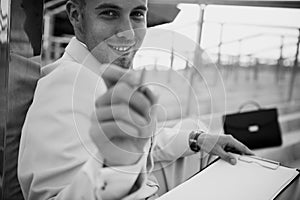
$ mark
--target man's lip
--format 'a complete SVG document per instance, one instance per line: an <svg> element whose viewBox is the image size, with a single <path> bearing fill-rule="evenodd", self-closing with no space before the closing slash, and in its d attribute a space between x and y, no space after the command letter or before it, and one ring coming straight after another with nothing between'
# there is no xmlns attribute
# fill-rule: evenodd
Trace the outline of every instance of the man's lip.
<svg viewBox="0 0 300 200"><path fill-rule="evenodd" d="M117 45L113 44L108 44L108 45L111 49L119 54L124 54L128 53L132 50L135 45L135 44L126 45L120 44Z"/></svg>

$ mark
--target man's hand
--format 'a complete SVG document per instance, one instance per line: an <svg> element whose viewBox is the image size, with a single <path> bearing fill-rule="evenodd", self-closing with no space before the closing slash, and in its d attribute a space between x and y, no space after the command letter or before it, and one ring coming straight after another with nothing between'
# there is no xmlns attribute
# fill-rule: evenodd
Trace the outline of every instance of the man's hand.
<svg viewBox="0 0 300 200"><path fill-rule="evenodd" d="M92 139L98 148L104 158L107 165L130 165L136 163L139 159L147 150L145 147L153 133L155 128L154 121L152 117L155 113L150 113L152 105L156 103L157 97L153 94L151 90L145 87L138 88L140 82L138 74L135 72L126 70L114 65L109 65L102 75L102 77L109 86L108 90L106 93L96 100L96 112L99 128L91 132Z"/></svg>
<svg viewBox="0 0 300 200"><path fill-rule="evenodd" d="M253 153L250 149L230 135L219 135L207 134L203 134L198 137L198 145L200 145L201 149L202 150L210 154L219 156L222 159L232 164L236 164L236 159L230 152L242 154L253 155Z"/></svg>

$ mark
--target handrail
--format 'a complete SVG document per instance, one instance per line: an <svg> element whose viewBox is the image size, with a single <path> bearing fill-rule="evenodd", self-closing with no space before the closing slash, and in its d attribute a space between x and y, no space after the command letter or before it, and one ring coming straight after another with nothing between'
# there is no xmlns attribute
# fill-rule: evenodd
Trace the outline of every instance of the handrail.
<svg viewBox="0 0 300 200"><path fill-rule="evenodd" d="M239 38L234 40L224 41L221 42L222 45L227 44L235 43L238 42L254 38L259 37L265 34L263 33L258 33L260 34L256 34L244 37ZM213 45L205 48L204 50L209 49L215 48L219 47L219 44L215 44L217 45Z"/></svg>
<svg viewBox="0 0 300 200"><path fill-rule="evenodd" d="M261 49L257 51L246 54L241 54L241 56L251 56L265 51L270 50L277 50L281 47L277 45L275 46L276 45L269 47ZM284 47L288 46L292 46L297 44L290 42L292 43L285 44Z"/></svg>
<svg viewBox="0 0 300 200"><path fill-rule="evenodd" d="M289 29L298 30L300 27L292 26L280 26L276 25L260 24L243 23L235 22L222 22L207 20L204 21L207 23L212 23L228 25L243 26L251 26L267 28L284 29Z"/></svg>
<svg viewBox="0 0 300 200"><path fill-rule="evenodd" d="M295 38L299 37L297 35L293 35L291 34L285 35L273 33L269 33L265 32L266 33L261 33L247 36L232 40L224 41L221 42L221 45L225 45L234 43L244 41L246 40L255 38L263 36L277 36L282 37L282 36L286 38L287 37L291 37ZM219 44L214 44L216 45L212 45L204 48L204 50L216 48L220 47L219 46ZM293 44L295 44L294 42ZM286 46L285 44L284 46Z"/></svg>

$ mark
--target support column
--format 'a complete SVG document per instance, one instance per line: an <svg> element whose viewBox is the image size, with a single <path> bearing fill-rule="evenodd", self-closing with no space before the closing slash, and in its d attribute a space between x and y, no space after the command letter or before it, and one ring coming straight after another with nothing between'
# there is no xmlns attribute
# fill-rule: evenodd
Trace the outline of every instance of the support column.
<svg viewBox="0 0 300 200"><path fill-rule="evenodd" d="M1 50L0 59L0 186L1 184L0 191L0 199L4 199L5 177L5 164L6 130L7 119L8 107L8 88L9 66L9 55L10 49L9 45L10 29L10 25L11 17L10 13L11 5L11 0L0 0L0 22L1 26L0 33L0 52Z"/></svg>
<svg viewBox="0 0 300 200"><path fill-rule="evenodd" d="M281 38L280 53L279 57L277 61L276 72L276 83L278 84L280 82L281 78L281 74L282 70L281 69L283 66L283 56L284 40L284 35L282 35Z"/></svg>
<svg viewBox="0 0 300 200"><path fill-rule="evenodd" d="M219 38L218 51L218 60L217 62L220 67L221 63L221 56L222 54L221 55L222 51L221 53L222 49L223 39L222 40L223 36L223 31L224 25L225 24L221 23L220 32Z"/></svg>
<svg viewBox="0 0 300 200"><path fill-rule="evenodd" d="M297 76L298 68L298 58L299 54L300 38L300 29L298 29L298 40L296 50L295 58L293 68L291 71L291 77L289 86L288 101L291 102L292 100L293 95L293 91L295 80L296 74Z"/></svg>
<svg viewBox="0 0 300 200"><path fill-rule="evenodd" d="M198 6L200 6L200 12L198 24L198 31L197 44L194 51L194 59L193 57L194 63L194 67L199 68L202 63L202 53L201 46L202 32L204 20L204 14L206 5L202 4ZM186 113L185 111L186 116L188 116L190 115L190 111L192 107L191 105L192 101L191 102L192 96L192 92L195 75L197 72L197 70L196 70L191 67L189 71L191 73L189 81L190 81L190 85L188 89L188 98L186 108Z"/></svg>

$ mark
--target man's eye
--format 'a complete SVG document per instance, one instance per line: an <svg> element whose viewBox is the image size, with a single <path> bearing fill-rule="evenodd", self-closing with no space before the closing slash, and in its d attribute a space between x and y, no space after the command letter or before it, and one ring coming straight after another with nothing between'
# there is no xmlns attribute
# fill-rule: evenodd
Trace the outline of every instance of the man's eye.
<svg viewBox="0 0 300 200"><path fill-rule="evenodd" d="M145 13L140 11L134 11L136 12L132 12L131 15L135 20L144 20L145 16Z"/></svg>
<svg viewBox="0 0 300 200"><path fill-rule="evenodd" d="M109 11L104 11L100 13L100 17L101 16L107 19L114 19L118 17L119 16L118 12L111 10L107 10Z"/></svg>

